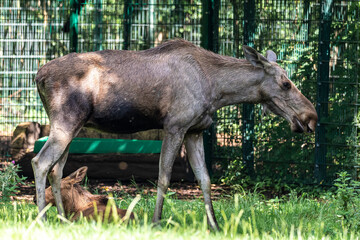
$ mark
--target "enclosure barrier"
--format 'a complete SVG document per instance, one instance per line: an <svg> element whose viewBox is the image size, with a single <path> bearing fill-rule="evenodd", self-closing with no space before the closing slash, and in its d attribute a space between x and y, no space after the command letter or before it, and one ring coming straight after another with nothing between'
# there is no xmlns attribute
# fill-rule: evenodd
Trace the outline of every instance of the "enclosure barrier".
<svg viewBox="0 0 360 240"><path fill-rule="evenodd" d="M167 39L183 38L212 51L225 55L243 58L241 47L245 43L263 53L270 48L277 53L280 65L286 69L290 78L315 105L319 116L319 121L315 135L297 135L290 132L288 123L277 117L264 117L258 105L237 105L221 108L214 117L214 124L205 134L206 158L212 160L215 178L221 177L227 181L238 181L247 177L257 180L269 179L288 183L329 184L340 170L346 170L358 178L360 140L359 85L359 46L360 1L320 0L302 0L296 1L274 0L123 0L51 0L47 1L23 0L0 0L0 122L1 160L11 160L8 150L12 133L17 124L27 121L35 121L44 124L48 122L33 80L38 69L47 62L72 51L83 52L107 49L140 50L156 46Z"/></svg>

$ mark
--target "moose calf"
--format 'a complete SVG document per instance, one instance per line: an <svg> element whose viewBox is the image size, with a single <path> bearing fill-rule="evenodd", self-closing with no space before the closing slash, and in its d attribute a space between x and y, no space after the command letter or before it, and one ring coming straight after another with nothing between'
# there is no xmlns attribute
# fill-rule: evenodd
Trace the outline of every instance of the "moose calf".
<svg viewBox="0 0 360 240"><path fill-rule="evenodd" d="M86 218L91 219L95 219L96 216L101 216L104 222L106 215L106 210L109 198L106 196L98 195L94 195L85 189L79 184L85 176L88 169L86 166L80 168L65 178L61 179L61 195L63 203L66 216L71 217L71 221L77 220L81 215ZM55 201L52 190L51 186L45 190L45 196L46 204L52 203L51 204L55 205ZM125 218L127 210L117 208L117 215L121 218ZM109 217L113 216L112 208L110 207L108 215ZM133 215L132 213L128 216L133 220Z"/></svg>

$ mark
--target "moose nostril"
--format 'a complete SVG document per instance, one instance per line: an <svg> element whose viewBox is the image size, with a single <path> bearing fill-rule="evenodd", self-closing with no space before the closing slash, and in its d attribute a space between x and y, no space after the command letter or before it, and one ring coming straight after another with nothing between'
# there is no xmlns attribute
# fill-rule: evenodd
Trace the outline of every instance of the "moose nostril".
<svg viewBox="0 0 360 240"><path fill-rule="evenodd" d="M314 132L316 128L317 118L311 118L310 121L307 122L307 132L312 133Z"/></svg>
<svg viewBox="0 0 360 240"><path fill-rule="evenodd" d="M312 133L313 131L309 125L307 125L307 131L308 133Z"/></svg>

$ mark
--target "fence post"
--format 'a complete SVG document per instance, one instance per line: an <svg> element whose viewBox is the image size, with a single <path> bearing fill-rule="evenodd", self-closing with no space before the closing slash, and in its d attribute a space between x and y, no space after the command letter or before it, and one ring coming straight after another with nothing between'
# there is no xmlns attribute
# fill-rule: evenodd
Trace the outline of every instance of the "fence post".
<svg viewBox="0 0 360 240"><path fill-rule="evenodd" d="M148 43L147 42L148 48L154 47L155 45L155 40L154 35L156 20L155 11L156 1L154 0L149 0L149 13L150 17L149 28Z"/></svg>
<svg viewBox="0 0 360 240"><path fill-rule="evenodd" d="M202 0L202 4L201 35L201 46L206 49L217 53L218 51L218 34L219 18L219 14L220 0Z"/></svg>
<svg viewBox="0 0 360 240"><path fill-rule="evenodd" d="M125 50L129 50L131 37L132 12L133 11L132 0L126 0L124 6L124 31L123 36L124 34L124 40L123 49Z"/></svg>
<svg viewBox="0 0 360 240"><path fill-rule="evenodd" d="M70 24L69 28L70 32L70 52L78 52L78 16L80 12L81 8L81 4L80 4L79 0L70 0Z"/></svg>
<svg viewBox="0 0 360 240"><path fill-rule="evenodd" d="M212 3L213 14L212 15L212 41L213 45L212 50L213 52L218 53L219 51L219 16L220 4L220 0L213 0Z"/></svg>
<svg viewBox="0 0 360 240"><path fill-rule="evenodd" d="M331 12L333 0L321 0L320 15L319 33L318 54L318 67L317 90L317 104L316 108L318 115L318 122L316 130L315 143L315 178L318 183L320 183L326 179L326 157L327 153L326 138L326 127L324 123L324 118L327 118L328 114L329 81L329 72L330 50L330 41L331 19Z"/></svg>
<svg viewBox="0 0 360 240"><path fill-rule="evenodd" d="M246 169L251 177L254 177L254 145L253 141L254 137L254 104L243 104L242 125L242 136L243 140L242 147L242 153L244 164L245 162ZM256 26L255 19L255 0L245 0L244 5L244 44L253 47L254 45L254 39Z"/></svg>
<svg viewBox="0 0 360 240"><path fill-rule="evenodd" d="M218 52L218 34L219 18L219 14L220 0L202 0L202 4L201 35L201 46L204 48L214 52ZM212 124L210 128L204 131L203 136L205 156L206 165L210 176L212 175L212 170L213 144L216 143L212 140L216 137L214 133L214 125Z"/></svg>
<svg viewBox="0 0 360 240"><path fill-rule="evenodd" d="M98 51L103 49L102 44L102 15L102 0L96 0L95 3L96 15L95 20L96 18L95 36L95 51Z"/></svg>
<svg viewBox="0 0 360 240"><path fill-rule="evenodd" d="M234 44L233 48L234 48L233 52L233 56L236 58L239 58L240 56L240 30L239 32L240 24L243 22L240 20L241 12L240 5L239 1L234 0L232 1L233 9L233 34L234 38L233 40ZM243 26L241 24L241 29Z"/></svg>

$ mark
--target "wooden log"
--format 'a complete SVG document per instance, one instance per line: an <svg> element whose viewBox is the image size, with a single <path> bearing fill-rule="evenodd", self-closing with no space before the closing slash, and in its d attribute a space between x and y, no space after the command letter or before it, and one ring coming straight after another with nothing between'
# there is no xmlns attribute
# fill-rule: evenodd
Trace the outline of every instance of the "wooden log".
<svg viewBox="0 0 360 240"><path fill-rule="evenodd" d="M12 139L10 143L10 154L12 155L12 159L16 161L22 158L26 153L31 153L34 149L34 145L36 140L42 137L41 132L41 127L39 123L33 122L26 122L18 125L14 131Z"/></svg>
<svg viewBox="0 0 360 240"><path fill-rule="evenodd" d="M66 176L83 166L87 166L88 168L87 176L92 179L113 180L129 181L129 180L134 179L137 181L142 181L149 180L154 181L158 179L159 161L160 154L70 154L64 168L64 176ZM172 181L179 181L194 182L195 179L187 160L180 156L178 156L175 161L172 174ZM34 179L31 163L31 159L36 155L33 153L27 153L18 163L21 168L21 174L31 179Z"/></svg>

